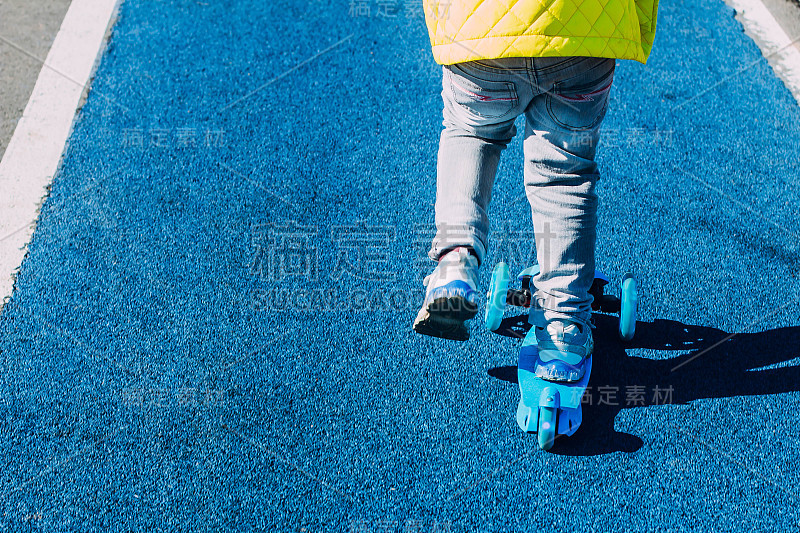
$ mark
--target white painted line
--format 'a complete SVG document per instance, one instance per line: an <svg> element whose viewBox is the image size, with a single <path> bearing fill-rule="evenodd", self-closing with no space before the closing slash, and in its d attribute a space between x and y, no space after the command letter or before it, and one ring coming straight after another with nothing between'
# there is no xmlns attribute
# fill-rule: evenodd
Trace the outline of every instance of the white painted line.
<svg viewBox="0 0 800 533"><path fill-rule="evenodd" d="M0 164L0 289L0 310L13 290L15 274L25 256L42 202L48 187L59 166L64 148L73 125L74 118L95 67L120 0L73 0L52 45L22 116L18 123Z"/></svg>
<svg viewBox="0 0 800 533"><path fill-rule="evenodd" d="M760 0L726 0L728 4L737 11L737 18L743 25L747 34L751 36L761 49L763 54L768 60L776 74L784 83L794 96L796 101L800 104L800 49L798 45L800 41L800 35L791 37L787 34L765 6Z"/></svg>

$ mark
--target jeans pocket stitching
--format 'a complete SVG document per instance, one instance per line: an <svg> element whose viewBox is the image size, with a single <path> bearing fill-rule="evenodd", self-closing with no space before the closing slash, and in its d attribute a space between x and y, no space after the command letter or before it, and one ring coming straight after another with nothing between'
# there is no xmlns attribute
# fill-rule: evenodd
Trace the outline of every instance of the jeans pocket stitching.
<svg viewBox="0 0 800 533"><path fill-rule="evenodd" d="M571 86L567 89L563 89L568 81L580 75L573 76L568 80L562 80L554 84L552 90L546 94L546 108L549 116L555 123L571 131L589 131L595 128L603 119L607 111L609 98L608 94L613 84L615 65L598 79L591 82ZM596 116L590 124L582 126L574 126L566 123L559 119L553 109L553 98L557 98L568 104L570 103L587 102L595 99L591 97L603 97L603 106L596 112ZM598 67L592 67L588 72ZM574 93L574 97L569 95Z"/></svg>
<svg viewBox="0 0 800 533"><path fill-rule="evenodd" d="M458 75L482 90L483 89L487 92L495 92L503 94L505 97L494 97L479 94L459 83L452 71L448 69L449 75L449 86L452 100L456 104L468 112L483 118L494 119L506 116L517 106L519 99L514 83L500 81L484 80L465 71L458 67ZM475 103L486 102L502 102L507 103L504 107L503 112L489 114L480 112L459 101L456 95L457 90Z"/></svg>
<svg viewBox="0 0 800 533"><path fill-rule="evenodd" d="M546 108L551 119L557 124L571 131L589 131L595 128L603 119L607 111L609 99L607 95L603 97L603 104L601 109L597 111L596 116L590 124L583 126L574 126L566 123L559 119L553 110L552 103L553 98L559 98L564 96L553 92L548 92L546 96ZM607 86L593 93L598 95L609 92L611 87L611 82ZM588 101L590 100L569 100L575 102Z"/></svg>

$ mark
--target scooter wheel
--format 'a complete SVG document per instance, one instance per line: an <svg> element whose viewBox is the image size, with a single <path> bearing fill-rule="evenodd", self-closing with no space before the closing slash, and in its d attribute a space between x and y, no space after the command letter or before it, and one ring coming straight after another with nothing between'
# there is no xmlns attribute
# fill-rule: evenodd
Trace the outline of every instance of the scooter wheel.
<svg viewBox="0 0 800 533"><path fill-rule="evenodd" d="M493 270L490 285L487 294L487 304L485 314L485 327L491 331L496 331L500 326L507 303L507 297L510 275L508 266L503 262L499 262Z"/></svg>
<svg viewBox="0 0 800 533"><path fill-rule="evenodd" d="M552 448L556 433L556 408L552 407L539 407L539 418L537 432L538 443L540 448L546 451Z"/></svg>
<svg viewBox="0 0 800 533"><path fill-rule="evenodd" d="M634 337L637 318L638 295L636 281L631 273L626 273L623 277L621 285L621 296L620 309L619 332L620 338L625 341L629 341Z"/></svg>

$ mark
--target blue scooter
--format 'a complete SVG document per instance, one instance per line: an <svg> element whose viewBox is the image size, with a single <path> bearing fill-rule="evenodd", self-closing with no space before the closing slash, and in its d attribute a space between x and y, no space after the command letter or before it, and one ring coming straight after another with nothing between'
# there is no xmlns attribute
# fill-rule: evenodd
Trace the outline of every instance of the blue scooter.
<svg viewBox="0 0 800 533"><path fill-rule="evenodd" d="M571 436L576 432L582 422L582 400L590 378L592 362L592 355L586 362L586 370L582 380L575 382L560 382L548 381L535 375L534 364L537 358L537 348L535 331L532 327L524 338L520 352L518 367L518 381L521 395L516 416L518 424L523 431L536 434L539 446L544 450L551 449L557 436L562 435ZM534 309L531 305L534 291L531 287L531 281L539 272L539 266L535 265L524 270L518 276L522 289L509 288L510 278L509 267L501 261L494 268L487 296L487 304L485 316L485 327L491 331L497 331L500 327L505 309L508 305ZM590 293L594 298L592 309L599 312L619 314L619 335L622 340L629 341L634 337L637 314L637 284L632 274L626 273L622 278L619 297L604 293L604 288L611 280L597 269Z"/></svg>

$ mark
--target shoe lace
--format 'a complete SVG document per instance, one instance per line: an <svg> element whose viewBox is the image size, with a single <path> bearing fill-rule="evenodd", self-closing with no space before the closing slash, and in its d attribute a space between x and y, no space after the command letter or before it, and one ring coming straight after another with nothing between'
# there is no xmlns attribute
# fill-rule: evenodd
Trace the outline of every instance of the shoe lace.
<svg viewBox="0 0 800 533"><path fill-rule="evenodd" d="M558 319L553 319L543 326L536 326L547 332L551 339L562 343L567 334L574 335L581 334L583 330L580 324L574 322Z"/></svg>

